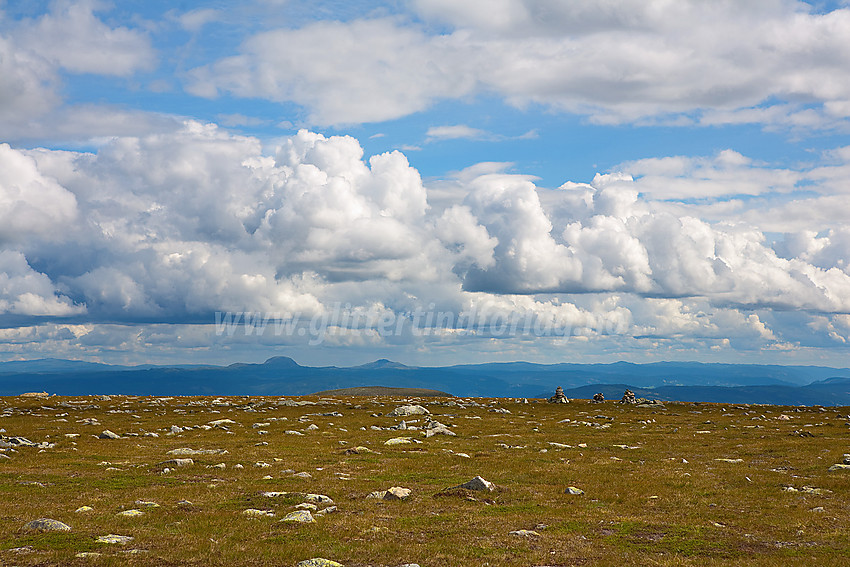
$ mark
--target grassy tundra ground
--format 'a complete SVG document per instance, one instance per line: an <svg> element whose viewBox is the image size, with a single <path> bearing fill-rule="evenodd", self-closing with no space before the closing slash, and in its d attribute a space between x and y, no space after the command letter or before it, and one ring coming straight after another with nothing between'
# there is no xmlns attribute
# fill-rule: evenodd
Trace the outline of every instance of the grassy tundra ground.
<svg viewBox="0 0 850 567"><path fill-rule="evenodd" d="M292 565L309 558L324 557L348 566L418 564L422 566L707 565L848 565L850 558L850 470L827 471L850 450L847 408L801 408L715 404L668 404L664 410L576 400L567 405L482 399L411 398L429 409L433 419L450 426L456 437L382 429L405 421L421 428L426 416L392 417L385 415L407 401L400 398L289 398L316 405L278 405L280 397L164 398L113 396L109 400L96 397L0 398L0 434L53 446L6 448L0 458L0 565ZM297 493L317 493L331 497L338 509L307 525L279 521L306 499ZM171 449L224 449L228 453L193 455L194 464L162 472ZM21 529L28 521L48 517L72 526L69 532L32 532ZM367 494L395 486L412 489L406 501L366 499ZM495 492L448 490L478 475L495 484ZM97 543L96 538L111 533L135 538L125 545ZM404 435L422 442L387 446L386 440ZM249 517L245 509L271 511L275 516ZM118 439L96 438L106 428L122 436ZM581 496L564 493L570 485L585 491ZM211 421L224 419L235 423L208 428ZM270 498L261 494L268 491L296 493ZM534 530L538 535L512 535L515 530ZM192 428L169 434L172 425ZM117 515L137 508L141 516ZM375 452L345 451L360 446Z"/></svg>

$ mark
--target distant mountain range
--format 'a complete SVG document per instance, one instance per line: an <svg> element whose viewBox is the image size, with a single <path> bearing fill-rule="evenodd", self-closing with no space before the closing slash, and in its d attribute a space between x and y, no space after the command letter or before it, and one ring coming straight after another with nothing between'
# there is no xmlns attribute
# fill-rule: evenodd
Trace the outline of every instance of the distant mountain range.
<svg viewBox="0 0 850 567"><path fill-rule="evenodd" d="M384 359L354 367L303 367L289 357L274 357L261 364L239 363L227 366L195 365L161 366L151 365L123 366L55 359L0 362L0 395L14 395L29 391L43 391L64 395L82 395L100 393L152 395L303 395L320 391L366 386L377 386L436 389L460 396L513 397L549 397L557 386L562 386L569 397L588 398L601 391L607 399L619 399L627 387L640 396L665 400L804 405L850 405L850 369L812 366L794 366L665 362L646 364L620 362L609 364L538 364L523 362L475 364L440 367L412 367Z"/></svg>

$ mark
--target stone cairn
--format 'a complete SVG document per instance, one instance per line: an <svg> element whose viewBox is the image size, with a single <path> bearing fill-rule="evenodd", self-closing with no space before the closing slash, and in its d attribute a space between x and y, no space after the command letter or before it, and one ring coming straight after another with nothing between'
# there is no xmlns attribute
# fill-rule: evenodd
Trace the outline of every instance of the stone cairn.
<svg viewBox="0 0 850 567"><path fill-rule="evenodd" d="M591 402L594 403L600 403L604 402L604 397L603 393L600 392L593 395Z"/></svg>
<svg viewBox="0 0 850 567"><path fill-rule="evenodd" d="M569 399L565 395L561 386L557 386L556 390L554 395L548 399L548 403L563 403L561 404L569 403Z"/></svg>
<svg viewBox="0 0 850 567"><path fill-rule="evenodd" d="M624 393L620 403L627 404L636 404L637 402L636 398L635 393L628 389Z"/></svg>

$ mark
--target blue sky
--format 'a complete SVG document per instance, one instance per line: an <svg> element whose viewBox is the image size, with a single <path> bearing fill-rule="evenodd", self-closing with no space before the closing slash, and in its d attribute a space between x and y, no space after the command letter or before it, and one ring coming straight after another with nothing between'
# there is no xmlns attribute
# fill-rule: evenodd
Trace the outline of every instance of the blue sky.
<svg viewBox="0 0 850 567"><path fill-rule="evenodd" d="M508 0L357 2L250 1L246 2L78 1L20 2L0 0L0 359L24 359L48 356L124 363L252 361L283 353L307 364L357 364L383 357L417 365L503 360L606 362L672 360L847 365L850 336L850 72L850 9L845 2L692 2Z"/></svg>

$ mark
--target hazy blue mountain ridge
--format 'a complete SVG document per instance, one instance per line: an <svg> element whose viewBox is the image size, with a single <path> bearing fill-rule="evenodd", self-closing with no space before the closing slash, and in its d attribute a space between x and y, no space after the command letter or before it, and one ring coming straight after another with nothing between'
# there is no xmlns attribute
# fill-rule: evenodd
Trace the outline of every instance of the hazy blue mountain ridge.
<svg viewBox="0 0 850 567"><path fill-rule="evenodd" d="M412 367L384 359L354 367L304 367L287 357L273 357L262 363L238 363L227 366L142 366L132 367L50 359L0 363L0 395L14 395L27 391L44 391L66 395L102 393L146 395L304 395L319 391L362 386L380 386L437 389L461 396L521 397L548 397L557 386L562 386L570 397L588 398L599 390L609 399L619 399L627 386L641 396L667 400L750 403L850 405L850 369L804 366L750 365L666 362L646 364L619 362L611 364L539 364L523 362L472 364L441 367Z"/></svg>

